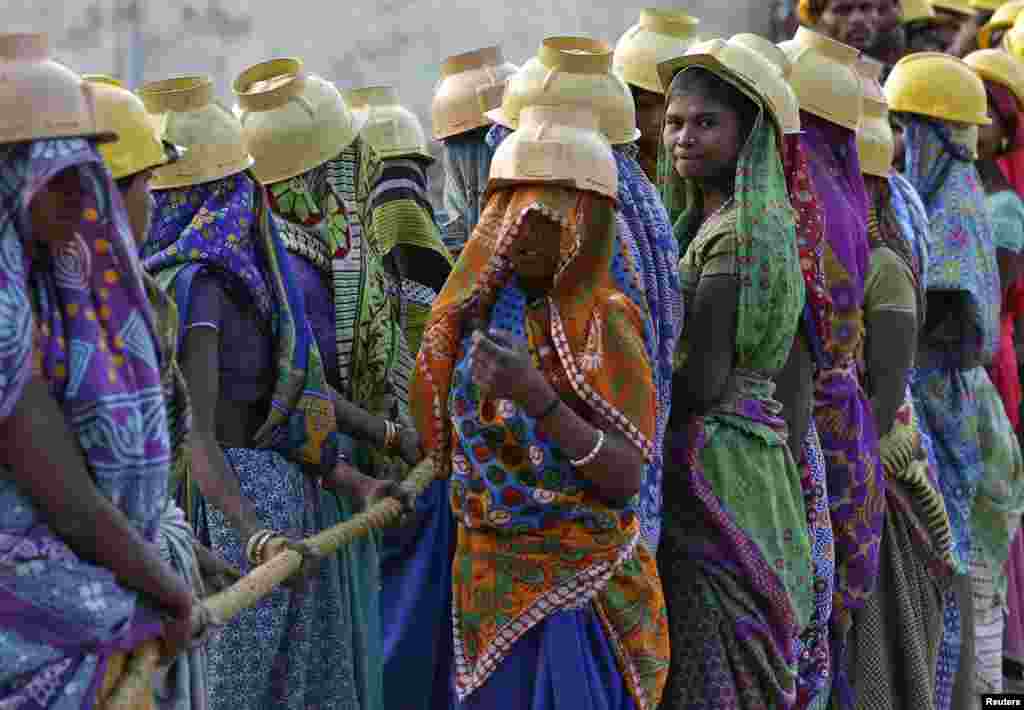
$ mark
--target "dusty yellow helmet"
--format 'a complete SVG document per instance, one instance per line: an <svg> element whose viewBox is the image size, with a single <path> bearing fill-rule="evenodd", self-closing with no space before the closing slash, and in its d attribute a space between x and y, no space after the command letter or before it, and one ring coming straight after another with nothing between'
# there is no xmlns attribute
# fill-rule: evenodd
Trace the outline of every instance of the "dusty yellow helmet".
<svg viewBox="0 0 1024 710"><path fill-rule="evenodd" d="M885 82L884 91L891 111L919 114L946 121L977 125L987 125L992 122L988 116L986 92L982 81L963 60L939 52L922 52L909 55L897 62Z"/></svg>
<svg viewBox="0 0 1024 710"><path fill-rule="evenodd" d="M601 130L611 144L621 144L635 141L641 135L636 125L635 103L628 86L612 69L612 50L605 42L584 37L553 37L544 39L536 57L530 59L513 75L509 77L500 108L486 114L494 122L513 129L517 128L519 113L524 106L583 106L598 113Z"/></svg>
<svg viewBox="0 0 1024 710"><path fill-rule="evenodd" d="M646 9L641 11L639 22L627 30L617 42L613 57L613 68L627 83L653 93L663 93L657 70L659 63L683 54L699 39L697 33L699 20L681 11L662 9Z"/></svg>
<svg viewBox="0 0 1024 710"><path fill-rule="evenodd" d="M356 117L365 117L361 134L370 144L382 159L405 157L418 157L429 161L433 160L428 148L424 130L417 116L401 105L397 90L389 85L355 89L343 92L343 97Z"/></svg>
<svg viewBox="0 0 1024 710"><path fill-rule="evenodd" d="M1012 0L1001 4L989 20L978 32L977 41L979 48L985 49L992 47L992 34L997 31L1011 28L1024 6L1024 0Z"/></svg>
<svg viewBox="0 0 1024 710"><path fill-rule="evenodd" d="M557 184L595 192L616 200L618 189L617 165L610 145L599 130L599 118L592 108L579 105L542 106L521 106L519 117L519 128L504 140L498 148L492 160L486 193L512 184L523 183Z"/></svg>
<svg viewBox="0 0 1024 710"><path fill-rule="evenodd" d="M119 81L106 75L91 74L82 76L93 88L98 123L118 136L117 140L101 144L99 150L112 176L116 180L167 164L177 159L182 151L161 140L159 131L140 98L123 87Z"/></svg>
<svg viewBox="0 0 1024 710"><path fill-rule="evenodd" d="M862 86L855 64L860 54L858 50L805 27L801 27L791 40L778 44L793 64L789 79L799 101L801 109L819 117L853 131L857 130L862 110Z"/></svg>
<svg viewBox="0 0 1024 710"><path fill-rule="evenodd" d="M887 177L890 173L895 152L895 142L888 114L888 106L882 89L878 82L883 67L880 63L862 58L856 65L861 78L864 94L863 113L857 132L858 155L862 173L879 177Z"/></svg>
<svg viewBox="0 0 1024 710"><path fill-rule="evenodd" d="M964 62L973 69L983 81L991 81L1004 86L1012 92L1019 105L1024 106L1024 62L1017 58L1002 51L993 49L973 51L964 58Z"/></svg>
<svg viewBox="0 0 1024 710"><path fill-rule="evenodd" d="M778 67L762 55L742 43L731 40L715 39L693 45L685 55L660 63L658 69L666 93L675 75L682 69L692 66L704 67L715 73L728 76L739 89L764 106L775 122L781 134L799 132L799 107L790 88Z"/></svg>
<svg viewBox="0 0 1024 710"><path fill-rule="evenodd" d="M180 188L213 181L233 175L252 167L253 160L244 147L239 122L224 106L213 99L213 80L207 76L182 76L149 83L137 92L158 126L163 140L185 147L187 152L181 160L157 169L151 186L157 190Z"/></svg>
<svg viewBox="0 0 1024 710"><path fill-rule="evenodd" d="M901 0L901 22L904 24L936 19L936 14L929 0Z"/></svg>
<svg viewBox="0 0 1024 710"><path fill-rule="evenodd" d="M262 184L269 184L289 179L321 165L333 158L354 141L367 118L353 115L336 87L321 77L305 72L301 60L294 58L269 60L246 69L234 82L234 91L238 100L236 114L241 122L246 147L255 159L254 172Z"/></svg>
<svg viewBox="0 0 1024 710"><path fill-rule="evenodd" d="M97 117L93 87L67 67L51 59L46 34L0 34L0 73L4 78L0 85L0 143L15 143L42 139L79 137L105 141L116 140L116 135L100 124Z"/></svg>
<svg viewBox="0 0 1024 710"><path fill-rule="evenodd" d="M435 89L431 110L434 139L441 140L491 124L485 113L500 106L507 78L517 71L518 67L505 61L499 47L493 46L449 57L442 63L440 81Z"/></svg>
<svg viewBox="0 0 1024 710"><path fill-rule="evenodd" d="M978 10L970 5L969 0L931 0L932 8L950 12L968 17L972 17L978 15Z"/></svg>

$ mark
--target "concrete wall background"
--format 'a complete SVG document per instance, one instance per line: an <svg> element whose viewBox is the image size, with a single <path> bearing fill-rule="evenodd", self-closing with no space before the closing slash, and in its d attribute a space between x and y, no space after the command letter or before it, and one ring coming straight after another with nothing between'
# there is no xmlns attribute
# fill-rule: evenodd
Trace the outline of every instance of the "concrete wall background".
<svg viewBox="0 0 1024 710"><path fill-rule="evenodd" d="M763 0L693 0L685 5L677 3L556 0L351 0L331 3L321 0L66 0L59 3L0 0L6 31L46 31L58 58L79 71L116 74L132 88L143 82L180 74L207 73L215 78L221 99L231 104L231 80L247 66L275 56L301 56L309 70L336 82L341 89L387 84L396 86L405 104L419 115L429 133L429 106L440 63L446 56L498 43L509 60L517 64L532 56L544 35L585 34L614 43L625 29L636 22L642 7L678 7L702 19L702 34L731 34L744 31L769 32L771 5Z"/></svg>

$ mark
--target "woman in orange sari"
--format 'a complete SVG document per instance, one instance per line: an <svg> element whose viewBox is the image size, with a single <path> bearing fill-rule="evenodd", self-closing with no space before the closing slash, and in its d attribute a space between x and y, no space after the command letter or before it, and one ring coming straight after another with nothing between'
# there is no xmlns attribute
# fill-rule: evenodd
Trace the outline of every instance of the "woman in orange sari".
<svg viewBox="0 0 1024 710"><path fill-rule="evenodd" d="M456 708L529 708L533 710L647 710L658 705L668 666L668 640L663 598L654 561L642 543L635 505L645 460L652 454L655 425L655 395L651 365L643 344L643 313L618 289L611 263L617 248L614 201L606 196L563 186L514 184L494 191L473 235L434 306L417 361L412 401L417 426L438 470L451 476L451 504L458 526L453 575Z"/></svg>

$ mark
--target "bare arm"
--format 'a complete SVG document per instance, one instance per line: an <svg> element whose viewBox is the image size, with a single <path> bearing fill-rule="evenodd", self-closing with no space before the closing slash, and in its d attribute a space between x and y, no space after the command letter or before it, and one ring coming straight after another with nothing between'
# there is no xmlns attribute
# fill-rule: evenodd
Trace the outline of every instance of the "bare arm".
<svg viewBox="0 0 1024 710"><path fill-rule="evenodd" d="M814 383L814 364L808 344L803 332L802 328L798 331L786 363L776 379L776 396L782 405L782 415L787 424L789 435L789 446L795 462L801 461L803 444L813 409Z"/></svg>
<svg viewBox="0 0 1024 710"><path fill-rule="evenodd" d="M216 436L216 416L219 397L220 349L220 333L212 328L197 327L189 330L185 338L181 355L181 369L188 385L192 403L191 470L204 497L220 509L239 533L243 543L262 528L254 506L242 493L237 477L230 469Z"/></svg>
<svg viewBox="0 0 1024 710"><path fill-rule="evenodd" d="M883 436L889 432L895 420L896 413L904 401L906 388L906 376L913 363L917 340L917 322L915 314L882 310L868 312L866 316L867 336L865 354L872 408L879 436Z"/></svg>
<svg viewBox="0 0 1024 710"><path fill-rule="evenodd" d="M0 457L6 468L0 468L0 473L11 480L36 504L49 525L81 559L111 570L120 585L145 593L178 618L189 617L192 600L191 590L161 559L157 547L146 542L131 523L95 486L82 453L45 381L35 377L26 386L19 402L11 416L0 422Z"/></svg>
<svg viewBox="0 0 1024 710"><path fill-rule="evenodd" d="M683 369L675 374L673 383L674 403L670 422L674 429L684 427L690 417L705 414L725 395L735 356L735 337L739 290L735 278L724 274L701 278L687 316L686 360Z"/></svg>
<svg viewBox="0 0 1024 710"><path fill-rule="evenodd" d="M578 470L593 483L602 499L621 505L639 491L643 473L643 455L637 448L610 426L600 429L588 422L563 403L557 393L533 364L525 345L514 340L506 333L494 331L487 334L475 330L473 341L472 370L474 381L494 399L511 399L524 408L527 414L539 419L539 430L573 460L583 459L594 450L603 430L604 442L597 457ZM551 410L550 405L557 402L556 408Z"/></svg>

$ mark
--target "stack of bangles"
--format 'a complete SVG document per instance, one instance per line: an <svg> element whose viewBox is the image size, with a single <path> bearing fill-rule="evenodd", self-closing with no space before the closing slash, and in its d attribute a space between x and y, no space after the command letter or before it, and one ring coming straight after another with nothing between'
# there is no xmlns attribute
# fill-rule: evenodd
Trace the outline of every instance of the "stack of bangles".
<svg viewBox="0 0 1024 710"><path fill-rule="evenodd" d="M250 564L254 566L259 566L265 562L264 556L267 545L271 539L282 536L279 532L269 529L265 529L257 532L250 537L246 546L246 557Z"/></svg>
<svg viewBox="0 0 1024 710"><path fill-rule="evenodd" d="M395 423L389 420L385 420L385 425L386 429L385 434L384 450L390 453L398 453L397 449L402 428Z"/></svg>

